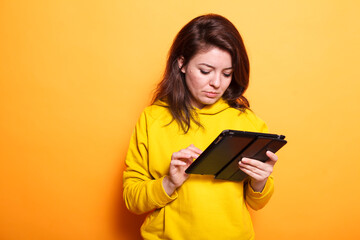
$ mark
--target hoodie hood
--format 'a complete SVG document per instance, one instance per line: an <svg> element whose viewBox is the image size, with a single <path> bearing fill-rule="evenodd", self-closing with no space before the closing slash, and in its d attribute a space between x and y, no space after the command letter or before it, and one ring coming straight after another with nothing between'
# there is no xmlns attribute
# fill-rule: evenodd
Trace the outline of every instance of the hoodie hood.
<svg viewBox="0 0 360 240"><path fill-rule="evenodd" d="M211 105L207 105L205 106L201 109L195 108L198 114L211 115L217 114L225 110L226 109L230 108L230 107L226 101L221 98L217 101L217 102Z"/></svg>
<svg viewBox="0 0 360 240"><path fill-rule="evenodd" d="M226 109L230 108L230 107L226 101L224 99L220 98L217 102L211 105L207 105L201 109L195 108L195 111L199 114L209 115L213 115L221 112L225 110ZM169 106L166 102L159 100L158 100L154 102L154 105L165 107L169 107Z"/></svg>

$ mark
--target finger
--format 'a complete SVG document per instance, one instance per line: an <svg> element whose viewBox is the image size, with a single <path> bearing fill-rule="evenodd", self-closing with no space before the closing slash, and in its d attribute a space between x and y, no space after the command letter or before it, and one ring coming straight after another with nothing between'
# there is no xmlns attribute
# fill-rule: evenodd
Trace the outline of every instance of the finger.
<svg viewBox="0 0 360 240"><path fill-rule="evenodd" d="M187 164L187 162L180 160L172 160L170 163L170 165L177 166L186 166Z"/></svg>
<svg viewBox="0 0 360 240"><path fill-rule="evenodd" d="M241 170L244 169L246 169L253 172L261 175L265 175L267 176L271 174L273 170L273 167L271 165L265 164L259 161L255 160L255 161L260 162L259 166L255 166L250 164L245 163L241 161L239 162L239 166Z"/></svg>
<svg viewBox="0 0 360 240"><path fill-rule="evenodd" d="M239 168L242 169L240 170L245 169L252 172L259 174L262 174L267 171L263 170L265 169L258 168L254 166L240 162L239 163Z"/></svg>
<svg viewBox="0 0 360 240"><path fill-rule="evenodd" d="M278 156L272 152L271 151L267 151L266 154L269 158L270 159L266 162L272 165L276 165L275 164L278 160Z"/></svg>
<svg viewBox="0 0 360 240"><path fill-rule="evenodd" d="M192 164L193 162L192 158L191 161L189 158L186 162L187 167L188 166Z"/></svg>
<svg viewBox="0 0 360 240"><path fill-rule="evenodd" d="M261 180L265 178L265 176L263 176L263 175L256 172L254 172L248 169L242 168L240 168L241 170L242 171L248 175L250 177L256 180Z"/></svg>
<svg viewBox="0 0 360 240"><path fill-rule="evenodd" d="M180 152L188 154L190 156L191 156L192 159L196 159L199 155L191 150L192 149L185 148L187 149L183 149L178 152Z"/></svg>
<svg viewBox="0 0 360 240"><path fill-rule="evenodd" d="M247 175L255 180L260 181L261 181L269 177L271 173L269 172L263 171L259 169L249 167L249 166L245 167L239 167L241 171L242 171L247 174Z"/></svg>
<svg viewBox="0 0 360 240"><path fill-rule="evenodd" d="M175 152L173 153L171 158L172 160L177 159L187 159L192 158L192 155L186 152L180 151L179 152Z"/></svg>
<svg viewBox="0 0 360 240"><path fill-rule="evenodd" d="M192 144L190 145L188 145L190 146L186 148L188 149L199 155L203 152L202 150L196 147Z"/></svg>
<svg viewBox="0 0 360 240"><path fill-rule="evenodd" d="M250 165L257 168L261 169L265 169L267 164L258 160L249 158L242 158L241 162L247 165Z"/></svg>

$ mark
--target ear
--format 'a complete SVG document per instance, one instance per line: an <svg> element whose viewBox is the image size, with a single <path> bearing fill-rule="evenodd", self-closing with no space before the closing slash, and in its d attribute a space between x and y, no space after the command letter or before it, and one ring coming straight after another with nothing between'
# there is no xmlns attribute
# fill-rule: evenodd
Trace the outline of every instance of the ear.
<svg viewBox="0 0 360 240"><path fill-rule="evenodd" d="M181 71L182 72L185 74L185 69L183 65L184 61L184 57L182 56L177 59L177 60L179 68Z"/></svg>

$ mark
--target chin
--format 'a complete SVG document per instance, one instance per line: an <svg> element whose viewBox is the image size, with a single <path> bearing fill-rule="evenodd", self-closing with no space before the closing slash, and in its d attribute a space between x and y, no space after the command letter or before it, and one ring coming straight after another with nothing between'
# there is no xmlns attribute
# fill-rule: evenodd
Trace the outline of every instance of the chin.
<svg viewBox="0 0 360 240"><path fill-rule="evenodd" d="M202 104L207 105L211 105L215 103L220 99L217 98L215 99L206 99L206 100L202 102Z"/></svg>

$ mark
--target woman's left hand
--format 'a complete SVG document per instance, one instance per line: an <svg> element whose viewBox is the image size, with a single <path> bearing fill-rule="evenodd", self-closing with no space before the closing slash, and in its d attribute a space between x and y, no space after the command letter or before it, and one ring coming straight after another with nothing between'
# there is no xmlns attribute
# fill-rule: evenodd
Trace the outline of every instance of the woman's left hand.
<svg viewBox="0 0 360 240"><path fill-rule="evenodd" d="M268 178L273 171L273 168L278 159L278 157L273 153L267 150L266 154L269 158L270 159L265 162L261 162L261 161L249 158L242 158L242 160L238 163L240 169L250 177L250 184L253 190L257 192L261 192L265 186L266 183Z"/></svg>

